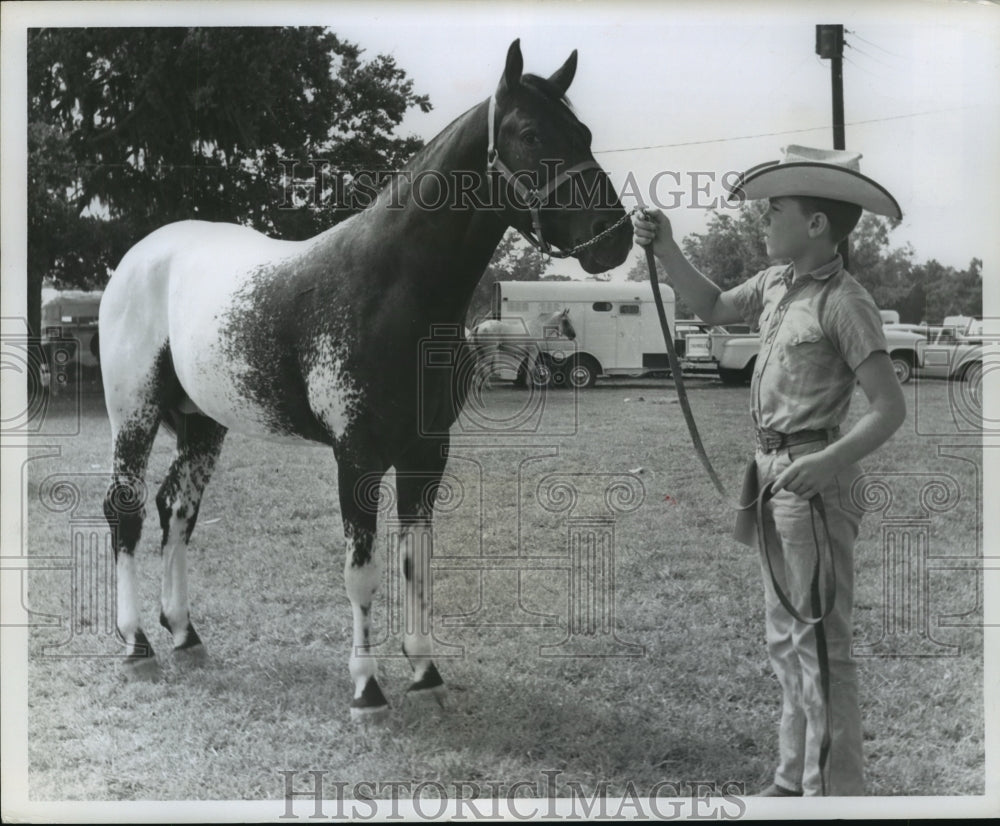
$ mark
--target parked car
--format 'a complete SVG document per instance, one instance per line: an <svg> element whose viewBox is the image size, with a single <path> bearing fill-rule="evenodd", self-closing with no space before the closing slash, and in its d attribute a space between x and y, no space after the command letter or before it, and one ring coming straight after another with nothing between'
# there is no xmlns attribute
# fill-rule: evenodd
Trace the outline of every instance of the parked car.
<svg viewBox="0 0 1000 826"><path fill-rule="evenodd" d="M692 333L687 336L682 368L695 372L716 372L720 374L718 353L722 352L729 342L734 342L744 339L754 339L759 347L758 335L750 332L748 325L735 324L723 326L706 326L702 333Z"/></svg>
<svg viewBox="0 0 1000 826"><path fill-rule="evenodd" d="M760 346L759 332L734 332L728 329L714 328L699 340L699 336L689 335L687 345L690 361L692 349L703 363L713 363L722 382L729 385L740 385L750 383ZM923 362L922 352L927 343L926 337L918 333L900 329L894 329L896 325L886 324L884 328L894 371L901 384L910 381L914 372Z"/></svg>
<svg viewBox="0 0 1000 826"><path fill-rule="evenodd" d="M947 317L943 326L926 327L927 342L923 347L923 358L917 373L920 378L939 378L972 381L977 381L981 375L983 350L982 333L982 324L981 320L965 317Z"/></svg>

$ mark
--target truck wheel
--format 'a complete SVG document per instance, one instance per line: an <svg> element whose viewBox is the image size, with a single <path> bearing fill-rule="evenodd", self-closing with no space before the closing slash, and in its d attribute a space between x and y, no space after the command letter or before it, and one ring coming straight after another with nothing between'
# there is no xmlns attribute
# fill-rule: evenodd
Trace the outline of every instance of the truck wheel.
<svg viewBox="0 0 1000 826"><path fill-rule="evenodd" d="M891 355L891 362L893 369L900 384L905 384L910 381L912 374L912 366L910 360L907 356L896 354Z"/></svg>
<svg viewBox="0 0 1000 826"><path fill-rule="evenodd" d="M570 386L577 389L584 389L593 387L596 383L598 369L596 365L591 359L584 357L575 357L572 361L566 374L569 387Z"/></svg>
<svg viewBox="0 0 1000 826"><path fill-rule="evenodd" d="M720 378L724 385L731 386L742 386L751 383L756 360L756 356L742 369L725 368L720 365L717 369Z"/></svg>
<svg viewBox="0 0 1000 826"><path fill-rule="evenodd" d="M960 378L963 381L973 383L977 383L981 381L982 371L982 362L974 361L966 365L962 370Z"/></svg>
<svg viewBox="0 0 1000 826"><path fill-rule="evenodd" d="M719 367L718 372L720 378L723 384L729 386L741 386L745 384L744 378L742 370L737 370Z"/></svg>

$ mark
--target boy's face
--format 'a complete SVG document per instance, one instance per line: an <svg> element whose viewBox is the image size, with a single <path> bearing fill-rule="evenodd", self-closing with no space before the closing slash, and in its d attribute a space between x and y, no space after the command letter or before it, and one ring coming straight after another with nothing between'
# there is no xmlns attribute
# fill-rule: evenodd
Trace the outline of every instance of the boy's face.
<svg viewBox="0 0 1000 826"><path fill-rule="evenodd" d="M765 240L768 257L774 260L794 260L801 254L810 240L810 219L796 199L785 197L769 198L769 205L762 219L765 226Z"/></svg>

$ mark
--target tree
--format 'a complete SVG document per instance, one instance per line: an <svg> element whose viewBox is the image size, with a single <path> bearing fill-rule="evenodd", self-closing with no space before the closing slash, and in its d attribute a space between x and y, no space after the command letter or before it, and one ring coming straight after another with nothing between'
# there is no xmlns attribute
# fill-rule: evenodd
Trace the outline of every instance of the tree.
<svg viewBox="0 0 1000 826"><path fill-rule="evenodd" d="M502 238L495 251L491 261L475 289L467 313L467 326L472 327L490 313L495 282L500 281L535 281L540 280L548 266L548 259L534 248L526 244L516 230L510 229Z"/></svg>
<svg viewBox="0 0 1000 826"><path fill-rule="evenodd" d="M902 319L904 307L915 283L913 275L913 249L908 245L901 248L889 249L889 234L901 221L865 212L850 237L851 242L849 268L850 272L869 292L880 308L898 310Z"/></svg>
<svg viewBox="0 0 1000 826"><path fill-rule="evenodd" d="M982 316L982 259L973 258L968 269L958 273L951 267L946 267L933 259L915 269L915 275L924 286L927 297L927 322L939 325L947 315L955 315Z"/></svg>
<svg viewBox="0 0 1000 826"><path fill-rule="evenodd" d="M138 28L29 30L28 39L28 251L29 305L38 308L43 278L61 286L101 286L128 247L159 225L187 217L243 223L285 238L305 238L357 211L349 205L315 199L304 208L290 209L283 174L293 170L281 161L321 158L337 169L391 169L399 167L422 143L416 138L398 138L392 133L410 107L430 110L429 98L413 93L412 83L389 56L362 61L362 49L326 30L314 28ZM28 319L37 331L38 315Z"/></svg>
<svg viewBox="0 0 1000 826"><path fill-rule="evenodd" d="M683 239L682 248L692 264L724 290L740 284L769 265L764 240L764 226L761 218L765 204L761 202L749 202L740 206L735 216L713 210L705 233L693 233Z"/></svg>

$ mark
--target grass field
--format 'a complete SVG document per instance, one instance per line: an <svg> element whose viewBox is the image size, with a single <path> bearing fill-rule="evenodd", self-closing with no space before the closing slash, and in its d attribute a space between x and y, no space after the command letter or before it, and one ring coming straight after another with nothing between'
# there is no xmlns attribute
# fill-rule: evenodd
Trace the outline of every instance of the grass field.
<svg viewBox="0 0 1000 826"><path fill-rule="evenodd" d="M403 703L410 668L398 656L399 637L387 639L380 678L394 711L386 725L357 726L348 717L350 613L342 582L343 548L333 458L325 449L272 444L230 435L204 501L189 555L193 619L211 654L203 670L187 670L169 660L169 636L157 625L160 564L155 507L150 507L139 557L144 626L165 665L159 684L125 683L113 657L64 658L74 587L68 570L34 571L28 577L30 607L60 624L31 631L29 657L29 774L31 800L281 799L286 771L326 770L327 782L434 781L460 796L460 783L551 783L558 797L575 791L621 795L629 782L642 791L659 782L740 784L749 791L769 782L775 760L779 691L764 650L761 577L756 553L731 540L732 510L713 490L693 452L669 382L642 382L547 394L535 424L529 393L500 387L487 394L481 415L505 432L490 436L475 422L457 427L451 463L457 494L435 521L434 634L457 654L438 663L451 692L445 712ZM984 787L981 576L938 566L926 575L926 613L884 640L886 656L859 657L869 793L877 795L977 795ZM907 385L911 415L899 434L864 466L885 479L893 504L866 516L857 550L856 641L874 644L891 615L883 591L883 548L892 529L924 530L933 557L969 557L981 552L981 440L956 421L952 384L933 382ZM62 449L58 456L34 458L27 466L28 549L33 557L67 557L73 528L100 514L109 458L108 426L99 397L86 397L78 435L36 440ZM712 459L734 493L751 446L747 390L696 379L691 402ZM590 581L614 596L614 618L602 602L588 634L570 635L570 532L599 533L612 548L613 576ZM68 476L82 494L76 510L52 509L51 480ZM173 445L161 434L154 448L149 479L153 491L166 469ZM64 399L49 412L49 423L73 430L73 407ZM632 484L632 502L602 498L615 479ZM376 635L385 634L389 613L384 590L375 615ZM574 503L560 498L567 484L577 488Z"/></svg>

